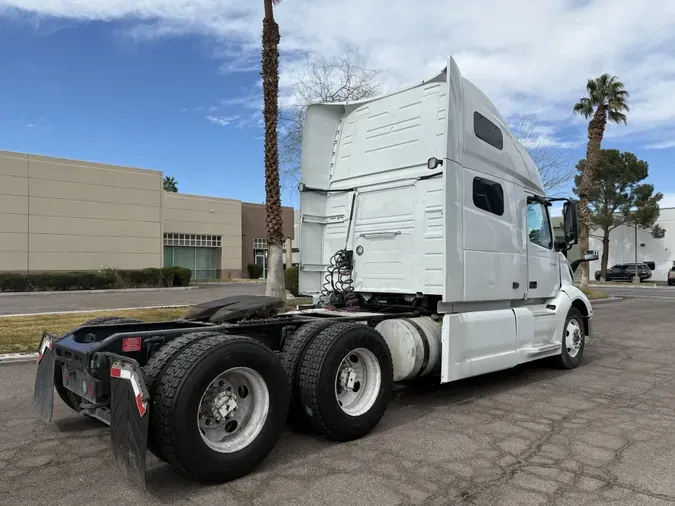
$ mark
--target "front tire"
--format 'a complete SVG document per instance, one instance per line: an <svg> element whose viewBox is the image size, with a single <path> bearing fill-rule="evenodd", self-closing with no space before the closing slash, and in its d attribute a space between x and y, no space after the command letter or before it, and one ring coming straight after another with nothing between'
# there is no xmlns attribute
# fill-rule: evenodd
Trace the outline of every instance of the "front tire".
<svg viewBox="0 0 675 506"><path fill-rule="evenodd" d="M575 368L580 365L585 346L585 336L582 315L576 308L572 307L569 311L563 329L561 341L561 353L558 358L558 364L561 368L570 370Z"/></svg>
<svg viewBox="0 0 675 506"><path fill-rule="evenodd" d="M365 436L378 424L385 412L391 398L393 382L393 368L390 350L381 334L371 327L360 323L335 323L319 333L306 349L302 362L298 379L300 398L306 414L317 431L335 441L349 441Z"/></svg>
<svg viewBox="0 0 675 506"><path fill-rule="evenodd" d="M153 429L158 436L162 454L166 461L203 482L220 483L241 477L253 471L271 452L283 432L288 410L288 385L284 371L275 353L260 342L244 337L223 335L203 339L182 349L170 363L162 374L157 388L156 415Z"/></svg>

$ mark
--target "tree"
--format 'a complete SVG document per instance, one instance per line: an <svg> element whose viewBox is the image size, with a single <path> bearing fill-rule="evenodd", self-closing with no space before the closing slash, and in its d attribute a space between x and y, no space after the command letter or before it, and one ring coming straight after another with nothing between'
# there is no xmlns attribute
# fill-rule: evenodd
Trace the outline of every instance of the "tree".
<svg viewBox="0 0 675 506"><path fill-rule="evenodd" d="M550 196L557 196L558 191L566 184L573 179L575 173L573 163L563 148L548 144L537 134L537 127L538 123L536 117L531 115L521 115L513 125L513 131L516 137L530 155L538 169L546 194Z"/></svg>
<svg viewBox="0 0 675 506"><path fill-rule="evenodd" d="M618 124L626 124L627 119L626 114L630 109L627 102L629 94L625 89L623 83L615 77L605 73L597 78L588 80L586 87L588 96L582 98L573 106L573 113L582 115L587 119L591 118L588 125L588 139L585 166L578 185L578 194L580 198L579 213L580 229L579 244L582 252L588 250L588 244L590 221L590 212L588 206L588 196L591 191L594 178L594 173L598 164L602 141L608 120ZM581 289L586 289L588 285L588 263L582 263Z"/></svg>
<svg viewBox="0 0 675 506"><path fill-rule="evenodd" d="M178 192L178 183L173 177L165 176L163 180L163 187L164 191L169 192Z"/></svg>
<svg viewBox="0 0 675 506"><path fill-rule="evenodd" d="M610 231L622 225L635 226L642 229L650 229L653 237L662 238L666 233L656 222L660 214L659 202L664 196L660 193L654 193L654 185L641 183L648 177L648 163L637 158L633 153L620 151L615 149L604 149L599 152L598 162L587 194L590 224L596 229L601 230L603 247L601 262L601 280L605 281L608 261ZM584 159L579 161L576 167L578 173L575 177L575 193L579 193L579 187L586 172L588 162Z"/></svg>
<svg viewBox="0 0 675 506"><path fill-rule="evenodd" d="M319 102L338 102L353 101L371 97L380 93L382 89L378 70L368 68L367 60L356 47L350 47L338 56L331 58L312 58L306 54L304 67L293 74L293 100L282 113L280 118L283 124L281 135L281 158L283 179L295 188L299 182L301 149L303 128L306 110L309 105Z"/></svg>
<svg viewBox="0 0 675 506"><path fill-rule="evenodd" d="M283 272L283 219L281 207L277 121L278 121L279 61L279 47L280 38L279 27L274 18L273 5L279 4L281 0L264 0L264 14L262 34L261 69L263 85L265 136L265 179L266 201L266 229L268 250L266 295L286 300L285 282Z"/></svg>

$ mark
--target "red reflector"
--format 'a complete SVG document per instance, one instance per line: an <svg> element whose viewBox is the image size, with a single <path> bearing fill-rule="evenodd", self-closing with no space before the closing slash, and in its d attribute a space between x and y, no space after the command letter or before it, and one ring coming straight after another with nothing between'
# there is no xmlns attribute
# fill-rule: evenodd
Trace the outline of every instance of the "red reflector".
<svg viewBox="0 0 675 506"><path fill-rule="evenodd" d="M141 351L141 337L132 337L130 338L124 338L122 341L122 352L136 352Z"/></svg>

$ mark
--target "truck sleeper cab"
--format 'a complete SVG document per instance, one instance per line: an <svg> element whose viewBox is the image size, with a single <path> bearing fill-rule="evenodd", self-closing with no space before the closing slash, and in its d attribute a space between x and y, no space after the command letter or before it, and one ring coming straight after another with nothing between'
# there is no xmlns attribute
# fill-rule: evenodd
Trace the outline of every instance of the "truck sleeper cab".
<svg viewBox="0 0 675 506"><path fill-rule="evenodd" d="M555 241L549 216L552 199L546 198L536 166L508 129L502 116L482 92L461 76L454 59L434 78L394 93L352 103L314 104L308 108L303 132L300 195L300 290L314 299L310 306L279 314L283 302L269 297L237 296L198 304L179 320L149 324L121 319L91 321L63 336L44 335L40 345L33 403L40 419L51 421L54 391L72 409L110 425L113 452L120 471L144 488L146 451L204 482L224 482L250 473L267 457L287 424L313 430L334 441L350 441L368 434L385 414L394 383L431 375L446 383L548 357L567 370L579 367L587 338L592 334L592 308L586 296L573 285L573 270L588 257L568 264L565 253L577 240L576 202L563 199L564 241Z"/></svg>

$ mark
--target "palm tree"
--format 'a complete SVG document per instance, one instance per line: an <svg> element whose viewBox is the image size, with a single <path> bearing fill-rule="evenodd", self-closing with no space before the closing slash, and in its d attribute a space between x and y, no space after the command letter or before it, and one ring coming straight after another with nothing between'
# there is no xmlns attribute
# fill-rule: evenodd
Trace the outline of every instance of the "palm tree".
<svg viewBox="0 0 675 506"><path fill-rule="evenodd" d="M173 177L165 176L163 180L163 187L164 191L169 192L178 192L178 183Z"/></svg>
<svg viewBox="0 0 675 506"><path fill-rule="evenodd" d="M266 295L286 299L286 295L283 268L283 225L281 205L279 173L278 134L277 130L278 110L279 63L279 51L278 47L280 40L279 27L274 18L273 5L279 4L281 0L264 0L264 14L262 36L262 71L264 106L265 136L265 178L266 200L266 227L268 251L267 266L267 278Z"/></svg>
<svg viewBox="0 0 675 506"><path fill-rule="evenodd" d="M581 252L588 250L590 215L588 207L588 196L594 173L599 163L601 144L608 121L619 124L626 124L627 118L625 113L630 110L627 101L630 94L625 90L624 85L617 77L606 73L597 78L588 80L586 86L588 97L583 97L575 104L573 109L574 113L582 115L587 119L591 118L588 125L588 139L585 166L578 189L578 194L580 198L580 232L579 243ZM588 263L582 263L581 289L586 289L588 285Z"/></svg>

